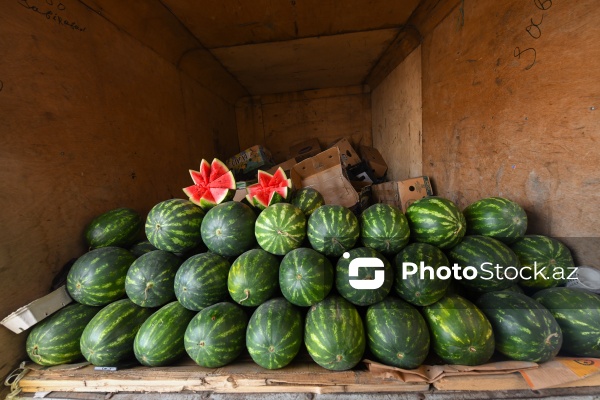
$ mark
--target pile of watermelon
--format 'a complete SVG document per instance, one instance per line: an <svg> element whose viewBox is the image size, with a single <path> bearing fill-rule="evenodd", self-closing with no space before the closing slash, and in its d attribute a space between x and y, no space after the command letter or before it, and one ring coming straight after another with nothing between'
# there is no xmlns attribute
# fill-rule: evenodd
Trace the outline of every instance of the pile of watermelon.
<svg viewBox="0 0 600 400"><path fill-rule="evenodd" d="M600 357L600 296L564 286L574 264L569 248L556 239L539 235L526 235L527 217L520 205L500 197L481 199L461 211L450 199L429 196L412 204L405 213L392 205L374 204L358 215L340 205L324 204L322 194L308 187L295 191L281 169L273 175L261 172L243 202L230 201L236 186L232 175L218 159L210 164L203 160L200 171L190 171L195 185L183 189L190 199L168 199L155 205L145 218L130 208L112 210L95 218L84 230L90 250L77 259L67 276L67 289L75 302L35 326L27 337L27 353L34 362L47 366L86 360L97 366L117 366L134 360L145 366L165 366L187 356L203 367L216 368L233 362L244 353L264 369L283 368L304 351L319 365L330 370L348 370L367 358L392 366L411 369L426 363L477 365L494 358L546 362L560 352L574 356ZM544 275L514 273L533 266L545 269ZM463 271L462 279L448 271ZM355 282L362 282L372 288L362 289Z"/></svg>

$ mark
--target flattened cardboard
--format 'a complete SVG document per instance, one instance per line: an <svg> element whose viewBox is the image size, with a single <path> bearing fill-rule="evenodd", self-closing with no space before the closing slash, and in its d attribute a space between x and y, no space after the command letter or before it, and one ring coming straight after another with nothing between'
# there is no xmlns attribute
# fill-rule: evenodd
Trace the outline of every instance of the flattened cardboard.
<svg viewBox="0 0 600 400"><path fill-rule="evenodd" d="M306 140L294 145L289 148L290 158L294 158L298 162L302 161L310 157L312 157L318 154L322 151L320 144L317 138L311 138L313 139Z"/></svg>

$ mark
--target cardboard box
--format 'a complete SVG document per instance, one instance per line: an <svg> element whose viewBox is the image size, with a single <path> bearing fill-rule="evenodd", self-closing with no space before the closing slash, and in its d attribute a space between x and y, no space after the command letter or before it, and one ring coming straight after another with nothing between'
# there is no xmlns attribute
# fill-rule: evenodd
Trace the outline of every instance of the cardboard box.
<svg viewBox="0 0 600 400"><path fill-rule="evenodd" d="M417 178L413 178L401 181L394 181L377 184L372 186L373 201L376 203L382 203L391 204L401 208L403 212L415 201L422 198L433 195L433 193L429 179L426 175Z"/></svg>
<svg viewBox="0 0 600 400"><path fill-rule="evenodd" d="M322 151L318 139L314 138L298 143L294 145L289 148L290 158L294 158L298 162L302 161L306 159L314 156L318 154Z"/></svg>
<svg viewBox="0 0 600 400"><path fill-rule="evenodd" d="M273 174L276 172L279 167L281 167L284 171L288 177L291 170L293 166L297 164L297 160L294 158L292 158L274 166L268 170L267 171L268 173Z"/></svg>
<svg viewBox="0 0 600 400"><path fill-rule="evenodd" d="M360 146L360 155L363 161L367 164L371 171L372 175L376 178L381 178L385 176L388 167L384 159L378 150L372 147L366 146Z"/></svg>
<svg viewBox="0 0 600 400"><path fill-rule="evenodd" d="M230 158L226 161L226 164L234 174L237 179L241 179L252 178L256 173L258 169L266 170L274 165L273 159L270 151L261 145L255 145L245 150Z"/></svg>
<svg viewBox="0 0 600 400"><path fill-rule="evenodd" d="M339 149L342 165L345 168L358 164L361 160L359 156L352 146L348 139L344 138L336 142L330 147L336 147Z"/></svg>

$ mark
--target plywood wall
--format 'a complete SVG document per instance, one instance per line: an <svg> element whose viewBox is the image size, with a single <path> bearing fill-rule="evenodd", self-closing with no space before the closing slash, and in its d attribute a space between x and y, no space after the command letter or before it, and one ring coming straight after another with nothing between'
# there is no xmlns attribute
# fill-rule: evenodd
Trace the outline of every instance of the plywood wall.
<svg viewBox="0 0 600 400"><path fill-rule="evenodd" d="M594 0L570 2L543 0L508 0L504 1L464 1L423 42L423 171L432 177L438 194L451 198L463 207L482 197L501 195L512 199L524 206L530 218L530 231L565 238L576 251L580 262L600 265L598 252L600 183L600 53L598 42L600 35L600 9Z"/></svg>
<svg viewBox="0 0 600 400"><path fill-rule="evenodd" d="M188 169L198 167L201 158L238 150L234 105L214 90L203 85L158 53L78 1L17 0L3 3L0 14L0 122L0 209L2 224L0 235L0 318L48 292L53 277L67 261L85 252L82 236L83 228L95 215L113 208L125 206L132 207L144 215L157 202L173 197L184 197L181 188L189 183ZM24 355L25 334L17 335L0 326L0 376L4 376Z"/></svg>

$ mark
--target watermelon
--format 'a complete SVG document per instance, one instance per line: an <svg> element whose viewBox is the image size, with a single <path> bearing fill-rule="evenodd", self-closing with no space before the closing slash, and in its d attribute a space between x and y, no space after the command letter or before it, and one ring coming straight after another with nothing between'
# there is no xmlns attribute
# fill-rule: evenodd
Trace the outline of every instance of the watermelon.
<svg viewBox="0 0 600 400"><path fill-rule="evenodd" d="M201 207L202 209L207 210L223 202L230 200L234 197L236 190L236 183L233 174L223 162L215 158L210 164L203 158L201 162L199 171L189 170L194 185L183 188L183 192L188 196L190 201Z"/></svg>
<svg viewBox="0 0 600 400"><path fill-rule="evenodd" d="M482 311L471 302L459 295L447 295L434 304L424 307L423 312L430 329L432 341L432 349L447 364L478 365L486 363L491 357L494 351L494 334L491 324Z"/></svg>
<svg viewBox="0 0 600 400"><path fill-rule="evenodd" d="M306 235L306 217L300 209L288 203L278 203L268 207L262 211L256 220L255 227L255 236L260 247L272 254L279 255L285 255L290 251L301 246Z"/></svg>
<svg viewBox="0 0 600 400"><path fill-rule="evenodd" d="M94 218L86 227L84 231L85 240L90 249L110 246L123 247L129 247L139 239L143 232L144 220L135 210L128 208L118 208L106 212Z"/></svg>
<svg viewBox="0 0 600 400"><path fill-rule="evenodd" d="M532 297L549 310L559 325L563 335L562 349L571 356L600 358L600 296L583 290L564 287L556 287L540 290Z"/></svg>
<svg viewBox="0 0 600 400"><path fill-rule="evenodd" d="M463 279L459 280L462 285L480 292L487 292L505 289L519 282L520 276L519 272L520 264L519 260L513 251L504 243L490 237L478 235L466 235L461 243L449 250L448 255L450 262L461 267ZM472 272L473 279L467 279Z"/></svg>
<svg viewBox="0 0 600 400"><path fill-rule="evenodd" d="M328 256L339 257L345 252L353 248L359 237L360 233L360 229L358 220L354 214L349 209L339 205L324 205L315 210L309 218L307 229L307 235L312 248Z"/></svg>
<svg viewBox="0 0 600 400"><path fill-rule="evenodd" d="M525 287L536 289L543 289L558 286L566 283L568 277L575 269L574 260L568 247L558 240L553 238L541 235L528 235L509 246L516 254L522 266L522 274L523 278L519 284Z"/></svg>
<svg viewBox="0 0 600 400"><path fill-rule="evenodd" d="M125 295L125 282L127 271L136 258L129 251L119 247L110 246L91 250L77 259L69 271L67 278L67 289L70 296L79 303L92 306L100 306L108 304L119 299Z"/></svg>
<svg viewBox="0 0 600 400"><path fill-rule="evenodd" d="M462 239L466 231L466 222L463 214L453 202L445 198L434 196L420 199L411 204L406 211L406 215L413 240L419 242L427 243L445 250L457 245Z"/></svg>
<svg viewBox="0 0 600 400"><path fill-rule="evenodd" d="M276 172L272 175L260 169L257 174L257 178L258 182L247 187L247 194L246 198L249 203L262 210L274 204L281 202L286 201L291 191L292 183L290 179L288 179L283 169L279 167Z"/></svg>
<svg viewBox="0 0 600 400"><path fill-rule="evenodd" d="M524 294L504 291L499 291L483 294L476 302L477 306L483 311L492 325L495 335L496 351L514 360L534 362L544 362L548 361L558 354L562 344L563 338L560 327L549 310L536 301Z"/></svg>
<svg viewBox="0 0 600 400"><path fill-rule="evenodd" d="M527 215L521 206L517 203L508 199L500 197L490 197L476 201L468 206L463 211L467 225L467 234L489 236L508 244L512 243L525 235L527 228Z"/></svg>
<svg viewBox="0 0 600 400"><path fill-rule="evenodd" d="M182 199L169 199L156 204L150 211L147 217L145 225L145 230L147 238L153 246L160 250L174 252L185 252L195 247L201 243L202 239L200 232L200 227L204 217L204 211L199 207L190 201Z"/></svg>
<svg viewBox="0 0 600 400"><path fill-rule="evenodd" d="M254 227L256 219L256 215L249 206L239 202L230 201L221 204L210 209L207 213L202 223L201 230L201 236L204 243L210 251L225 257L230 257L237 256L253 247L256 243L254 231Z"/></svg>
<svg viewBox="0 0 600 400"><path fill-rule="evenodd" d="M394 269L387 259L380 253L370 248L364 247L359 247L351 250L343 255L338 261L336 265L336 278L335 283L337 291L341 296L355 305L364 306L372 305L381 301L390 293L394 280ZM352 286L354 281L375 281L374 284L378 281L380 286L367 289L356 288ZM360 263L357 258L378 258L381 262L381 267L371 267L367 268L364 263ZM355 275L351 275L352 272L350 266L353 261L359 262Z"/></svg>
<svg viewBox="0 0 600 400"><path fill-rule="evenodd" d="M261 249L252 249L240 255L233 263L229 271L227 284L229 293L232 299L236 302L245 306L258 306L273 296L278 288L279 264L279 260L271 254Z"/></svg>
<svg viewBox="0 0 600 400"><path fill-rule="evenodd" d="M180 258L172 253L160 250L155 250L141 256L134 261L127 272L125 284L125 289L128 297L137 305L144 307L159 307L175 299L174 286L174 279L181 262Z"/></svg>
<svg viewBox="0 0 600 400"><path fill-rule="evenodd" d="M385 364L401 368L411 369L416 368L422 364L429 353L430 341L428 326L423 317L416 308L404 301L396 298L389 297L380 302L368 307L365 319L367 342L368 347L377 360Z"/></svg>
<svg viewBox="0 0 600 400"><path fill-rule="evenodd" d="M73 303L58 311L35 325L27 336L26 347L27 354L32 361L43 366L51 366L76 362L83 359L80 347L80 338L86 326L93 317L100 311L99 307L88 306L77 303Z"/></svg>
<svg viewBox="0 0 600 400"><path fill-rule="evenodd" d="M138 242L133 245L129 248L129 250L134 256L136 258L151 251L158 250L158 249L151 244L148 240L145 240Z"/></svg>
<svg viewBox="0 0 600 400"><path fill-rule="evenodd" d="M325 204L324 199L320 192L313 188L306 187L297 191L294 195L292 199L291 204L299 208L304 213L307 218L318 208Z"/></svg>
<svg viewBox="0 0 600 400"><path fill-rule="evenodd" d="M225 258L213 253L203 253L191 257L185 261L180 267L175 277L174 288L175 294L178 300L185 308L195 311L199 311L206 307L226 300L228 296L227 282L229 271L231 265Z"/></svg>
<svg viewBox="0 0 600 400"><path fill-rule="evenodd" d="M252 359L260 366L267 369L279 369L289 364L297 355L303 342L303 316L297 308L283 298L276 298L267 301L259 306L252 315L249 321L246 332L246 346Z"/></svg>
<svg viewBox="0 0 600 400"><path fill-rule="evenodd" d="M361 239L364 246L369 247L385 255L397 254L403 248L408 244L410 237L410 231L406 217L401 210L393 205L379 203L372 205L363 212L360 217L361 233Z"/></svg>
<svg viewBox="0 0 600 400"><path fill-rule="evenodd" d="M363 356L366 346L365 332L362 320L354 305L338 295L331 295L324 300L311 307L307 313L306 317L304 335L304 342L311 358L319 365L326 369L339 371L351 369L359 363Z"/></svg>
<svg viewBox="0 0 600 400"><path fill-rule="evenodd" d="M243 351L245 347L245 334L248 321L248 317L241 307L229 302L221 302L203 309L191 320L184 334L184 344L187 354L199 365L203 367L214 368L220 367L228 364L237 358Z"/></svg>
<svg viewBox="0 0 600 400"><path fill-rule="evenodd" d="M291 303L298 306L311 306L321 301L326 298L333 286L334 274L334 270L332 264L326 257L314 250L309 248L299 248L288 252L281 262L279 270L279 286L284 297Z"/></svg>
<svg viewBox="0 0 600 400"><path fill-rule="evenodd" d="M185 308L178 301L174 301L165 305L151 315L140 327L135 337L133 347L135 357L142 365L149 366L162 366L171 364L185 354L184 339L184 335L188 325L195 313Z"/></svg>
<svg viewBox="0 0 600 400"><path fill-rule="evenodd" d="M394 259L395 269L394 291L399 296L406 301L414 305L421 306L426 306L434 303L441 299L446 293L452 279L438 279L438 274L442 276L440 269L449 267L449 262L445 254L437 247L424 243L412 243L399 252ZM406 263L411 263L417 266L416 273L412 274L414 267Z"/></svg>
<svg viewBox="0 0 600 400"><path fill-rule="evenodd" d="M153 313L154 309L136 306L130 299L123 299L114 302L104 307L92 318L83 331L80 342L81 351L86 360L97 366L115 366L134 356L133 346L136 334L147 318Z"/></svg>

